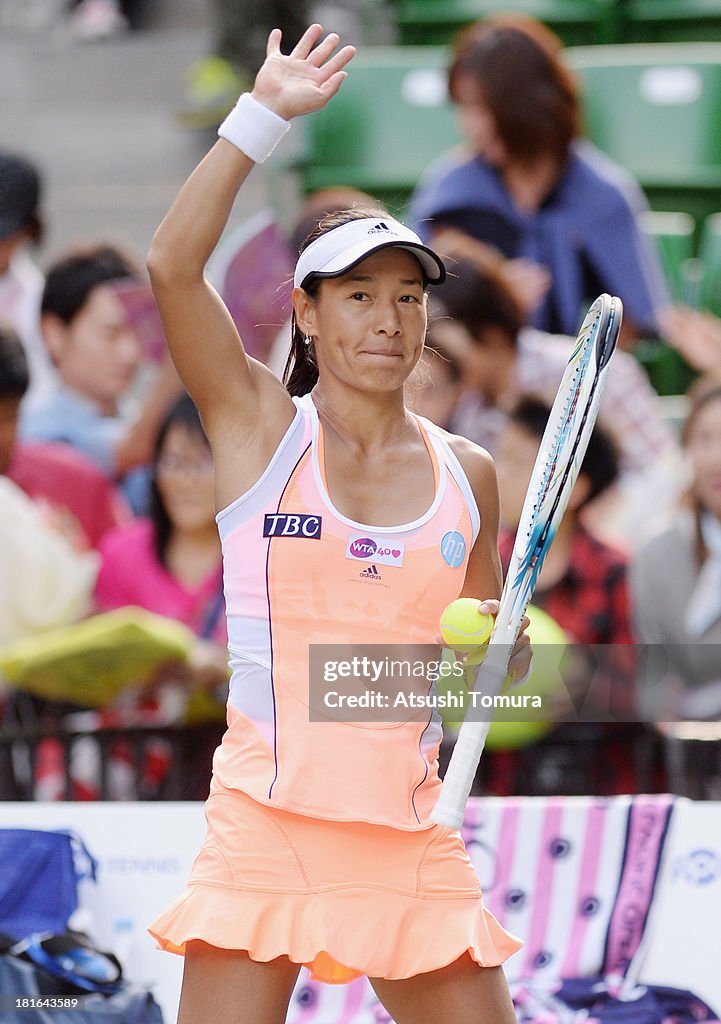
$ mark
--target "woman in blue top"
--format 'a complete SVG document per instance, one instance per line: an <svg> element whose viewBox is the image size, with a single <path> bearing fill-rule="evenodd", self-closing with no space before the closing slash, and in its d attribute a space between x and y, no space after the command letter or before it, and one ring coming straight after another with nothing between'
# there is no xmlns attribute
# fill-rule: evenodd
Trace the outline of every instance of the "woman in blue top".
<svg viewBox="0 0 721 1024"><path fill-rule="evenodd" d="M619 167L579 136L579 99L576 85L561 58L561 44L552 32L532 18L508 15L475 24L460 35L449 72L449 87L468 147L442 158L430 171L412 198L410 222L439 249L458 249L468 257L471 244L482 261L501 257L518 262L522 284L532 294L530 319L534 326L553 333L576 334L585 305L602 291L619 295L624 303L627 338L657 333L656 311L667 303L664 279L655 253L638 226L638 214L647 207L639 186Z"/></svg>

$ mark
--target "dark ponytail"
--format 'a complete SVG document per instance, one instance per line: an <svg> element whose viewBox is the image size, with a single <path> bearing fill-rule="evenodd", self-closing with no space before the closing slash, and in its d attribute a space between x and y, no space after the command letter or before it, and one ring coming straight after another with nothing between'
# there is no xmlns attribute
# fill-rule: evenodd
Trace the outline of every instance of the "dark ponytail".
<svg viewBox="0 0 721 1024"><path fill-rule="evenodd" d="M312 339L303 335L296 321L294 312L291 321L291 349L283 373L283 382L290 395L299 397L309 393L317 382L319 373L315 353L315 346ZM315 300L319 294L320 279L316 278L308 281L304 290Z"/></svg>
<svg viewBox="0 0 721 1024"><path fill-rule="evenodd" d="M299 397L309 393L317 382L319 373L316 358L314 341L302 335L293 312L291 323L292 334L290 351L283 373L283 383L290 395ZM315 240L330 231L352 221L369 218L386 218L390 215L381 206L359 206L333 211L321 217L317 224L305 239L300 248L301 253ZM315 301L318 297L322 278L311 277L304 282L304 290Z"/></svg>

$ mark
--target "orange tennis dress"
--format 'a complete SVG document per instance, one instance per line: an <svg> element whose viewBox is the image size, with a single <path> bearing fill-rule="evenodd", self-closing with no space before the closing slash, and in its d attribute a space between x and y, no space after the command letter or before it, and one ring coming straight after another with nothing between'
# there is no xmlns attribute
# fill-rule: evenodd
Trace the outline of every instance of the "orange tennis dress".
<svg viewBox="0 0 721 1024"><path fill-rule="evenodd" d="M484 907L480 886L459 832L432 824L429 815L441 788L436 765L441 736L440 718L432 705L403 715L358 717L324 700L329 687L311 676L311 649L335 660L373 645L434 644L441 610L461 593L470 551L481 526L469 481L440 431L425 419L418 421L434 471L435 498L425 514L410 524L381 528L354 522L335 510L326 486L322 429L311 396L294 399L297 413L265 472L250 490L219 513L232 674L225 735L214 757L211 790L206 806L207 836L191 872L187 890L149 928L163 950L183 954L187 940L198 939L220 948L246 950L254 960L268 961L282 955L308 967L321 982L346 982L362 974L391 979L410 977L448 965L467 952L482 966L499 965L521 946Z"/></svg>

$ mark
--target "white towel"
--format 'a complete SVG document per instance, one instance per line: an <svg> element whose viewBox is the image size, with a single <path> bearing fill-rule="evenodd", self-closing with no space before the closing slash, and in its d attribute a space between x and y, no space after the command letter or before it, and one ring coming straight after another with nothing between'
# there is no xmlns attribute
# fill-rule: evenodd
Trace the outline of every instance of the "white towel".
<svg viewBox="0 0 721 1024"><path fill-rule="evenodd" d="M45 522L35 503L8 479L0 476L0 645L52 628L68 624L84 616L89 610L99 557L93 552L77 553L65 538Z"/></svg>

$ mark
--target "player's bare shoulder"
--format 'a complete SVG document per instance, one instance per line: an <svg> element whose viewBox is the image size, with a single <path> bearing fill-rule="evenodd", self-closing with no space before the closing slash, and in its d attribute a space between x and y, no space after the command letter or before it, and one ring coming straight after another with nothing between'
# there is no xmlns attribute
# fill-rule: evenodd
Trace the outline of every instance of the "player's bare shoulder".
<svg viewBox="0 0 721 1024"><path fill-rule="evenodd" d="M487 450L476 443L463 436L454 434L441 428L437 429L460 463L478 500L482 499L488 494L489 488L494 497L497 491L496 474L493 458Z"/></svg>

